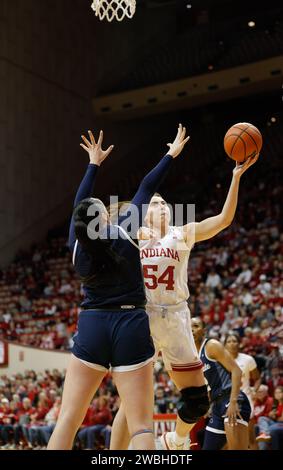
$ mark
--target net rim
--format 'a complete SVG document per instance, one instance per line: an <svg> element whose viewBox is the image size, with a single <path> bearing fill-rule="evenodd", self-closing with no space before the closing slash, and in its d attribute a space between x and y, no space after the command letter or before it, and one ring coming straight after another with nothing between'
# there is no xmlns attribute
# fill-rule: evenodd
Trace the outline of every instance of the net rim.
<svg viewBox="0 0 283 470"><path fill-rule="evenodd" d="M134 16L136 9L136 0L93 0L91 7L94 12L96 16L98 16L101 21L105 19L110 23L114 18L118 21L122 21L127 16L130 20Z"/></svg>

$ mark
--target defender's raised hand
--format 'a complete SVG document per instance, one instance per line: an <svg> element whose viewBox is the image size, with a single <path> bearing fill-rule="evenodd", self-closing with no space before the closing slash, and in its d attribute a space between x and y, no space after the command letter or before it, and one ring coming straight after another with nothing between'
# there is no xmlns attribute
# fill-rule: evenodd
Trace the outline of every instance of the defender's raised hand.
<svg viewBox="0 0 283 470"><path fill-rule="evenodd" d="M168 155L170 155L174 158L175 158L179 155L190 138L190 136L186 137L186 128L181 125L183 124L179 124L178 131L175 139L173 143L168 143L169 148Z"/></svg>
<svg viewBox="0 0 283 470"><path fill-rule="evenodd" d="M99 136L98 142L96 143L95 139L92 132L89 129L88 133L90 141L83 135L81 136L84 143L80 143L80 145L84 150L88 152L90 161L90 163L95 164L99 166L108 156L110 154L114 147L114 145L109 146L106 151L102 149L103 136L103 132L101 129Z"/></svg>

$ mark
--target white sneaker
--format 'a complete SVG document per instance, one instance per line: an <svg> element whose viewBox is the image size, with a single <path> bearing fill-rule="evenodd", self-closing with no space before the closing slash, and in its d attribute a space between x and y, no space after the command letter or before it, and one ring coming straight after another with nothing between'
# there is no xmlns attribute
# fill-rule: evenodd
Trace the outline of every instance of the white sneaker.
<svg viewBox="0 0 283 470"><path fill-rule="evenodd" d="M1 450L8 450L10 446L10 444L8 443L6 444L1 446Z"/></svg>
<svg viewBox="0 0 283 470"><path fill-rule="evenodd" d="M175 432L165 432L160 438L160 440L163 450L190 450L190 440L189 436L186 437L185 442L179 445L178 446L174 440L174 438Z"/></svg>

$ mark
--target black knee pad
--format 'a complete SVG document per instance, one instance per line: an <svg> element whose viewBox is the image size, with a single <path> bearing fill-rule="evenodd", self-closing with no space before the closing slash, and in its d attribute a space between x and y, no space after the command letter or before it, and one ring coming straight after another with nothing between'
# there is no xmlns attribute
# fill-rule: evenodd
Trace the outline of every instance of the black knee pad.
<svg viewBox="0 0 283 470"><path fill-rule="evenodd" d="M181 397L179 403L177 404L178 414L181 420L189 424L192 424L196 422L203 416L206 414L209 408L209 401L207 389L205 385L200 387L189 387L181 390Z"/></svg>

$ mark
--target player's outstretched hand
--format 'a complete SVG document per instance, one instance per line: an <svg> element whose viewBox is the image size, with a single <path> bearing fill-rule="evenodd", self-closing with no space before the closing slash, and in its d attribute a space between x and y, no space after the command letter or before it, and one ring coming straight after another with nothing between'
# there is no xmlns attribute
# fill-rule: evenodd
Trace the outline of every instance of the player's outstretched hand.
<svg viewBox="0 0 283 470"><path fill-rule="evenodd" d="M166 153L168 154L175 158L179 155L190 138L190 136L186 137L186 128L181 125L183 124L179 124L178 131L175 139L173 143L168 143L167 146L169 146L169 151Z"/></svg>
<svg viewBox="0 0 283 470"><path fill-rule="evenodd" d="M99 136L98 141L96 142L92 132L89 129L88 133L90 141L83 135L81 136L84 143L80 143L80 145L84 150L88 152L90 161L90 163L95 164L99 166L108 156L110 154L114 147L114 145L109 146L106 150L102 149L103 136L103 132L101 129Z"/></svg>
<svg viewBox="0 0 283 470"><path fill-rule="evenodd" d="M259 156L259 154L256 154L252 157L248 158L245 162L241 164L238 162L236 162L236 165L233 171L233 175L237 177L239 177L251 166L258 160Z"/></svg>

